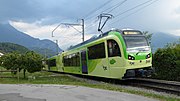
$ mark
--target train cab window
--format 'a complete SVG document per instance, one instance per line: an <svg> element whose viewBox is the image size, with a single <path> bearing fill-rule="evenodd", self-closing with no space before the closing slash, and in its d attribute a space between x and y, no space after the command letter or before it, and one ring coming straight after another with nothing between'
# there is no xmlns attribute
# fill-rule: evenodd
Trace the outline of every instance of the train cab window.
<svg viewBox="0 0 180 101"><path fill-rule="evenodd" d="M103 43L97 44L93 46L89 47L88 48L88 59L96 59L105 58L105 48L104 41Z"/></svg>
<svg viewBox="0 0 180 101"><path fill-rule="evenodd" d="M120 56L121 57L120 49L118 43L114 40L109 40L107 41L108 51L108 55L109 57Z"/></svg>

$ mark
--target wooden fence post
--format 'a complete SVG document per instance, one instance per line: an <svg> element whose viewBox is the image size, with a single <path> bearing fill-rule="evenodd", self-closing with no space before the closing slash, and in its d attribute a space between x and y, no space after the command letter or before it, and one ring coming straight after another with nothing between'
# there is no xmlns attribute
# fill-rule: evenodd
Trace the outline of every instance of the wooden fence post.
<svg viewBox="0 0 180 101"><path fill-rule="evenodd" d="M19 68L17 68L17 74L18 84L19 82Z"/></svg>

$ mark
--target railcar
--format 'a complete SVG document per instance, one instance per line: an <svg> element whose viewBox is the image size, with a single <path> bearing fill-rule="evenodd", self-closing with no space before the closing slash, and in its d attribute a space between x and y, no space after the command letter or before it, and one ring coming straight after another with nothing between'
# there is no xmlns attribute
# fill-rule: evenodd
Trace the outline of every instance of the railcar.
<svg viewBox="0 0 180 101"><path fill-rule="evenodd" d="M102 34L97 37L94 37L90 39L68 49L68 50L61 53L56 56L49 58L48 67L47 69L50 71L54 71L84 75L101 77L118 79L122 79L132 77L148 76L151 74L152 70L152 55L150 46L145 36L140 31L136 30L122 29L123 30L118 29L114 29Z"/></svg>

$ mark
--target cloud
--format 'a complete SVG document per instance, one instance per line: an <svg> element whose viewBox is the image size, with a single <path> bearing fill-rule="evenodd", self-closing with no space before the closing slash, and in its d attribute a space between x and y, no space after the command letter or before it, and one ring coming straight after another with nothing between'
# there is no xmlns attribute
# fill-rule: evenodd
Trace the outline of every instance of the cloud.
<svg viewBox="0 0 180 101"><path fill-rule="evenodd" d="M176 13L179 14L180 14L180 8L179 6L176 10Z"/></svg>
<svg viewBox="0 0 180 101"><path fill-rule="evenodd" d="M137 9L126 13L118 17L116 17L109 23L114 22L114 23L107 26L122 28L131 28L136 29L149 31L154 32L159 31L164 32L172 30L174 30L174 31L170 32L174 34L175 30L180 29L180 17L178 13L176 11L177 8L180 7L180 1L178 0L171 0L173 1L165 0L160 0L151 5L136 12L135 12ZM127 7L123 7L125 8L118 12L121 12L125 11L128 9L138 4L136 3L130 3L128 4L126 5ZM176 34L178 34L177 32ZM132 14L133 13L135 14ZM129 15L131 16L128 16Z"/></svg>
<svg viewBox="0 0 180 101"><path fill-rule="evenodd" d="M70 27L61 26L56 30L54 34L56 37L52 38L51 35L52 31L58 24L63 23L81 23L76 21L78 19L89 17L88 19L85 19L85 27L86 39L87 39L96 34L101 34L97 30L98 23L97 16L101 13L106 11L104 10L111 7L121 1L113 0L107 5L100 9L94 12L88 16L85 16L91 11L99 7L104 3L109 0L78 0L74 1L70 0L0 0L0 22L5 22L10 21L11 25L12 25L19 30L34 37L42 39L49 39L54 40L59 39L59 46L65 49L71 45L79 44L82 40L82 36L77 31ZM126 13L118 17L115 16L113 19L108 21L103 30L103 33L112 28L121 28L119 29L127 28L131 28L141 30L143 31L156 32L156 31L173 33L176 35L180 35L180 0L158 0L157 2L137 12L135 10ZM144 0L127 0L127 2L110 13L116 15L141 3L146 1ZM126 16L134 12L136 12L130 16ZM75 28L81 30L80 26ZM112 24L110 23L115 22Z"/></svg>
<svg viewBox="0 0 180 101"><path fill-rule="evenodd" d="M82 42L82 35L83 34L79 33L71 27L63 26L65 25L59 26L59 28L53 32L54 37L52 37L51 38L53 29L57 27L58 25L57 23L52 25L43 25L39 24L39 22L38 21L33 23L29 23L21 21L10 21L10 24L20 31L21 31L27 34L36 38L45 39L49 39L53 41L58 40L58 43L61 48L65 50L66 49L71 45L75 45L81 42ZM85 36L85 40L86 40L93 36L93 34L86 34ZM79 30L80 31L81 31L81 27L77 27L75 28Z"/></svg>
<svg viewBox="0 0 180 101"><path fill-rule="evenodd" d="M48 33L50 33L50 32L53 27L54 26L41 26L37 23L36 22L34 23L28 23L20 21L21 22L15 21L9 21L11 22L9 23L17 29L36 38L40 38L41 36L41 39L45 39L48 38ZM50 34L49 35L50 37Z"/></svg>
<svg viewBox="0 0 180 101"><path fill-rule="evenodd" d="M48 22L51 23L56 21L56 23L65 18L67 19L71 19L72 20L80 18L86 14L88 10L94 9L94 6L98 6L101 1L95 1L97 2L92 1L76 0L77 1L67 0L14 0L0 0L0 12L1 16L0 17L0 21L17 20L19 21L20 20L31 23L35 21L45 19L47 25Z"/></svg>
<svg viewBox="0 0 180 101"><path fill-rule="evenodd" d="M28 2L30 0L24 1L26 0L19 0L13 1L15 0L11 1L13 0L1 0L0 3L0 11L1 15L0 20L3 21L1 20L7 21L13 19L25 19L30 20L32 17L37 18L42 17L40 13L37 12L41 11L39 9Z"/></svg>

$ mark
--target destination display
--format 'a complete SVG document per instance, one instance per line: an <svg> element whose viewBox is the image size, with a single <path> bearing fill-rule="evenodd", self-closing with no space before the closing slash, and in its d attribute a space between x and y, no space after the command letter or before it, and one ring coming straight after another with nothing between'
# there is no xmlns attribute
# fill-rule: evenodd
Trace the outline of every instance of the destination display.
<svg viewBox="0 0 180 101"><path fill-rule="evenodd" d="M123 34L126 35L141 35L143 34L139 31L124 31Z"/></svg>

